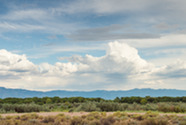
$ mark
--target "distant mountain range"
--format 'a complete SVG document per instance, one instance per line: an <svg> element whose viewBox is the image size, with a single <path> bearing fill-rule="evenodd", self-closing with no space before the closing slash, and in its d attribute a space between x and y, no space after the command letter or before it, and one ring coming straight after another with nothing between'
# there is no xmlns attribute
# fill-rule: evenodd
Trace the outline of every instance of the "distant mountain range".
<svg viewBox="0 0 186 125"><path fill-rule="evenodd" d="M143 89L135 89L123 91L124 90L114 91L99 90L93 91L71 91L59 90L43 92L41 91L33 91L21 89L10 89L2 87L0 87L0 98L15 97L19 98L34 97L47 97L45 96L52 97L56 96L61 97L77 97L77 96L90 98L91 97L100 97L106 99L113 99L117 97L123 97L138 96L142 97L149 96L153 97L164 96L169 96L173 97L182 96L186 96L186 90L165 89L151 89L147 88Z"/></svg>

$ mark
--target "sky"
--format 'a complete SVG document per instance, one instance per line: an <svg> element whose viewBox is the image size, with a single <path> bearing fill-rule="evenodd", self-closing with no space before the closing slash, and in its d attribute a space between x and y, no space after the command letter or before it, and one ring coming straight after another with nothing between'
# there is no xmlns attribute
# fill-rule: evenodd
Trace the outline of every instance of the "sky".
<svg viewBox="0 0 186 125"><path fill-rule="evenodd" d="M0 86L10 88L20 88L24 89L45 91L52 90L74 90L81 91L104 90L127 90L137 88L170 89L175 89L186 90L186 15L185 0L140 0L136 1L126 0L16 0L10 1L4 0L0 0Z"/></svg>

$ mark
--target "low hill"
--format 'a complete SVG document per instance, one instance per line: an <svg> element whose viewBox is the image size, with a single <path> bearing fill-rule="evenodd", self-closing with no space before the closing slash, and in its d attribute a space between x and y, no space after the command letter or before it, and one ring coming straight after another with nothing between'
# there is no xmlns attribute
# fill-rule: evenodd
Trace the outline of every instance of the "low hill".
<svg viewBox="0 0 186 125"><path fill-rule="evenodd" d="M176 97L179 96L186 96L186 90L165 89L151 89L147 88L143 89L135 89L123 91L124 90L114 91L99 90L93 91L71 91L59 90L43 92L41 91L33 91L21 89L10 89L2 87L0 87L0 98L15 97L19 98L34 97L47 97L45 96L52 97L56 96L61 97L78 97L78 96L90 98L88 97L100 97L106 99L113 99L116 97L125 97L138 96L142 97L149 96L153 97L166 96Z"/></svg>

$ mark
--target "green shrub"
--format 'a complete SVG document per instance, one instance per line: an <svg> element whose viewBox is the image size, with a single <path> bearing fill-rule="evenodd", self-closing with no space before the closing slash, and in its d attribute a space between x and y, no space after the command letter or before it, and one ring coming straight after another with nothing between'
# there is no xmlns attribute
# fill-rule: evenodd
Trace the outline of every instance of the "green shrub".
<svg viewBox="0 0 186 125"><path fill-rule="evenodd" d="M182 113L186 112L186 106L181 105L181 103L158 103L158 111L167 112L176 112L177 113L182 112Z"/></svg>
<svg viewBox="0 0 186 125"><path fill-rule="evenodd" d="M145 104L147 104L147 100L145 99L143 99L139 102L144 105Z"/></svg>
<svg viewBox="0 0 186 125"><path fill-rule="evenodd" d="M89 112L96 111L100 111L100 108L96 106L96 103L86 102L88 103L83 103L75 110L78 111L84 111Z"/></svg>
<svg viewBox="0 0 186 125"><path fill-rule="evenodd" d="M19 113L30 112L36 112L45 111L49 111L49 109L47 107L31 103L32 104L2 104L2 107L0 111L2 113L15 112Z"/></svg>
<svg viewBox="0 0 186 125"><path fill-rule="evenodd" d="M113 116L120 118L128 116L127 115L127 113L121 112L117 111L119 112L115 112L114 111Z"/></svg>
<svg viewBox="0 0 186 125"><path fill-rule="evenodd" d="M118 111L122 110L120 103L110 102L100 102L102 103L97 103L97 107L100 108L101 111L107 111L105 112L112 111Z"/></svg>

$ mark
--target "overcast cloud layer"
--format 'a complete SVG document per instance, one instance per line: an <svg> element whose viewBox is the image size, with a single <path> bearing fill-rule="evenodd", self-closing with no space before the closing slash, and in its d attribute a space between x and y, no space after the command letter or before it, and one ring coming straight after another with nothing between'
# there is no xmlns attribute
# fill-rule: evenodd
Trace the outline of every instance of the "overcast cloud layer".
<svg viewBox="0 0 186 125"><path fill-rule="evenodd" d="M59 89L76 90L91 90L104 89L111 90L139 88L161 88L184 89L186 88L186 33L186 11L186 0L140 0L136 1L126 0L59 0L16 0L12 1L0 0L0 86L12 88L21 88L39 90Z"/></svg>

